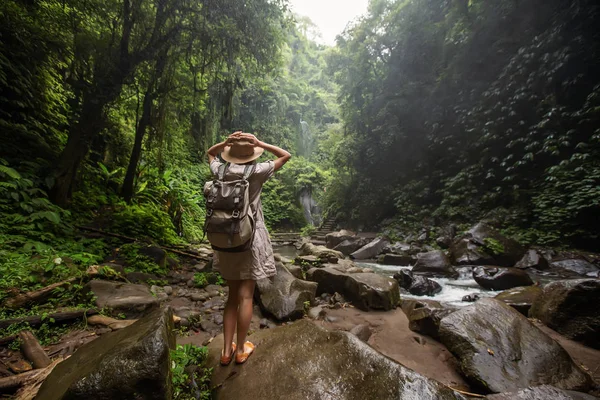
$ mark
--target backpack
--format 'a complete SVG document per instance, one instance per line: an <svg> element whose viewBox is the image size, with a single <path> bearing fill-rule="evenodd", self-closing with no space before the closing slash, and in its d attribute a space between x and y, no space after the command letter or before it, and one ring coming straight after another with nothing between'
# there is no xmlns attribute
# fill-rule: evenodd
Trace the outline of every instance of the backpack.
<svg viewBox="0 0 600 400"><path fill-rule="evenodd" d="M249 193L249 178L255 170L256 164L247 165L240 180L225 181L225 176L230 164L226 163L220 166L216 178L206 183L203 191L206 201L206 216L204 228L204 233L207 237L213 249L224 252L242 252L251 249L255 230L255 219L250 206Z"/></svg>

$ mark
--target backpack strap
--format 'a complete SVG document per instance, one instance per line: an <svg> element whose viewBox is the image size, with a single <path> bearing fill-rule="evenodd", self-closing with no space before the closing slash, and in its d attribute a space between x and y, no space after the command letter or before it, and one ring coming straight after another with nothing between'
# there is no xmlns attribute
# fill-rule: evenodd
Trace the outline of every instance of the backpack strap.
<svg viewBox="0 0 600 400"><path fill-rule="evenodd" d="M243 179L246 180L253 174L256 168L256 164L252 164L250 165L246 165L244 170Z"/></svg>
<svg viewBox="0 0 600 400"><path fill-rule="evenodd" d="M231 163L227 162L226 163L219 166L217 178L219 179L217 180L223 181L225 177L225 175Z"/></svg>

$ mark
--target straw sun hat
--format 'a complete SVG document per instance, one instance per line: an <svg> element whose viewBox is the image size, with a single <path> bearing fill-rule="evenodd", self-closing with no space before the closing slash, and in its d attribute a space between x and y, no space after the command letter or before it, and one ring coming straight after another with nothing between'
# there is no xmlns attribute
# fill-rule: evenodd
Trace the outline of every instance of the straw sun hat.
<svg viewBox="0 0 600 400"><path fill-rule="evenodd" d="M225 161L237 164L243 164L254 160L258 158L264 152L263 148L255 146L249 141L245 139L240 139L238 140L233 140L232 145L230 146L226 146L221 154L221 156Z"/></svg>

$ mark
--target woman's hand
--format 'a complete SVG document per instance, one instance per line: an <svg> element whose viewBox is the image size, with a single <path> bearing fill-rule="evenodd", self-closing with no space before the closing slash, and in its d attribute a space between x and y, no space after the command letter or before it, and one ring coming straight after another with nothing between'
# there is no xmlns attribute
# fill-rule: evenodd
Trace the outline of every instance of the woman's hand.
<svg viewBox="0 0 600 400"><path fill-rule="evenodd" d="M238 137L241 139L244 139L249 141L250 142L255 146L259 146L260 145L260 141L257 139L255 135L248 133L240 133L242 134Z"/></svg>
<svg viewBox="0 0 600 400"><path fill-rule="evenodd" d="M233 133L226 139L225 144L226 146L230 146L231 145L233 141L241 139L240 138L240 136L244 133L241 131L237 131Z"/></svg>

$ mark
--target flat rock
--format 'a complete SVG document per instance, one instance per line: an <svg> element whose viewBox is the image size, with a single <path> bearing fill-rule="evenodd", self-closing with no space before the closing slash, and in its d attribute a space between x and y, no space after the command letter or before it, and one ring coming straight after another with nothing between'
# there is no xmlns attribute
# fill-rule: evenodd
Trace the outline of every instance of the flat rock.
<svg viewBox="0 0 600 400"><path fill-rule="evenodd" d="M340 243L346 240L352 240L355 238L355 234L353 232L346 230L341 230L337 232L332 232L325 235L326 247L332 249L336 247Z"/></svg>
<svg viewBox="0 0 600 400"><path fill-rule="evenodd" d="M388 239L380 238L376 238L369 243L349 255L353 259L372 259L376 258L379 253L381 253L384 248L389 245Z"/></svg>
<svg viewBox="0 0 600 400"><path fill-rule="evenodd" d="M96 306L99 308L109 308L116 313L122 312L127 315L140 313L159 304L159 299L153 296L151 292L147 286L140 284L131 284L100 280L92 280L86 286L96 297Z"/></svg>
<svg viewBox="0 0 600 400"><path fill-rule="evenodd" d="M272 277L259 280L256 283L256 289L255 296L262 311L270 315L279 320L286 320L300 318L304 315L305 303L311 304L315 304L315 294L317 290L317 284L313 282L304 281L293 276L285 267L281 262L275 262L277 274Z"/></svg>
<svg viewBox="0 0 600 400"><path fill-rule="evenodd" d="M541 386L525 388L518 391L497 394L486 396L486 399L491 400L593 400L598 399L594 396L583 393L559 389L549 385L543 385Z"/></svg>
<svg viewBox="0 0 600 400"><path fill-rule="evenodd" d="M341 293L344 297L352 302L354 306L363 310L376 309L390 310L396 307L399 301L399 289L398 284L395 280L381 275L370 273L359 273L347 274L326 266L325 268L314 268L308 271L307 278L310 280L318 283L317 295L324 293Z"/></svg>
<svg viewBox="0 0 600 400"><path fill-rule="evenodd" d="M334 250L338 251L347 256L351 254L364 246L370 242L368 239L360 237L355 237L355 238L342 241L338 245L334 247Z"/></svg>
<svg viewBox="0 0 600 400"><path fill-rule="evenodd" d="M344 255L340 252L326 247L321 245L315 245L309 242L303 242L298 254L301 256L313 255L322 260L330 260L334 258L337 259L343 259Z"/></svg>
<svg viewBox="0 0 600 400"><path fill-rule="evenodd" d="M528 319L512 308L501 301L486 297L441 319L439 331L440 341L458 358L463 375L475 386L493 393L509 392L528 387L546 384L569 390L586 390L591 386L592 380L580 367L575 364L565 350L553 340L533 325Z"/></svg>
<svg viewBox="0 0 600 400"><path fill-rule="evenodd" d="M258 346L243 368L232 366L225 368L218 366L223 342L222 334L209 344L209 366L215 366L211 382L216 400L238 398L241 392L248 399L320 400L325 399L347 400L368 399L444 400L465 399L462 395L397 363L378 352L350 333L338 331L328 331L308 321L301 320L293 324L278 328L258 331L251 336L251 340ZM230 378L235 371L235 379Z"/></svg>
<svg viewBox="0 0 600 400"><path fill-rule="evenodd" d="M173 317L170 309L161 310L157 308L134 324L120 330L102 335L101 337L80 347L72 356L58 364L43 383L36 397L41 400L58 400L62 399L77 400L125 400L138 399L163 400L171 397L170 350L175 347L175 338L173 332Z"/></svg>
<svg viewBox="0 0 600 400"><path fill-rule="evenodd" d="M552 282L543 286L541 294L536 298L532 305L529 313L530 317L538 319L546 325L570 339L579 341L593 348L600 349L600 313L598 309L600 305L600 279L578 279L576 280L564 280Z"/></svg>
<svg viewBox="0 0 600 400"><path fill-rule="evenodd" d="M517 287L506 290L494 297L504 302L514 308L525 316L528 316L531 307L533 303L542 292L541 286L527 286L523 287Z"/></svg>
<svg viewBox="0 0 600 400"><path fill-rule="evenodd" d="M590 274L595 277L600 269L593 264L585 260L579 259L567 259L565 260L555 261L551 263L552 267L564 269L574 272L580 275L584 275Z"/></svg>

